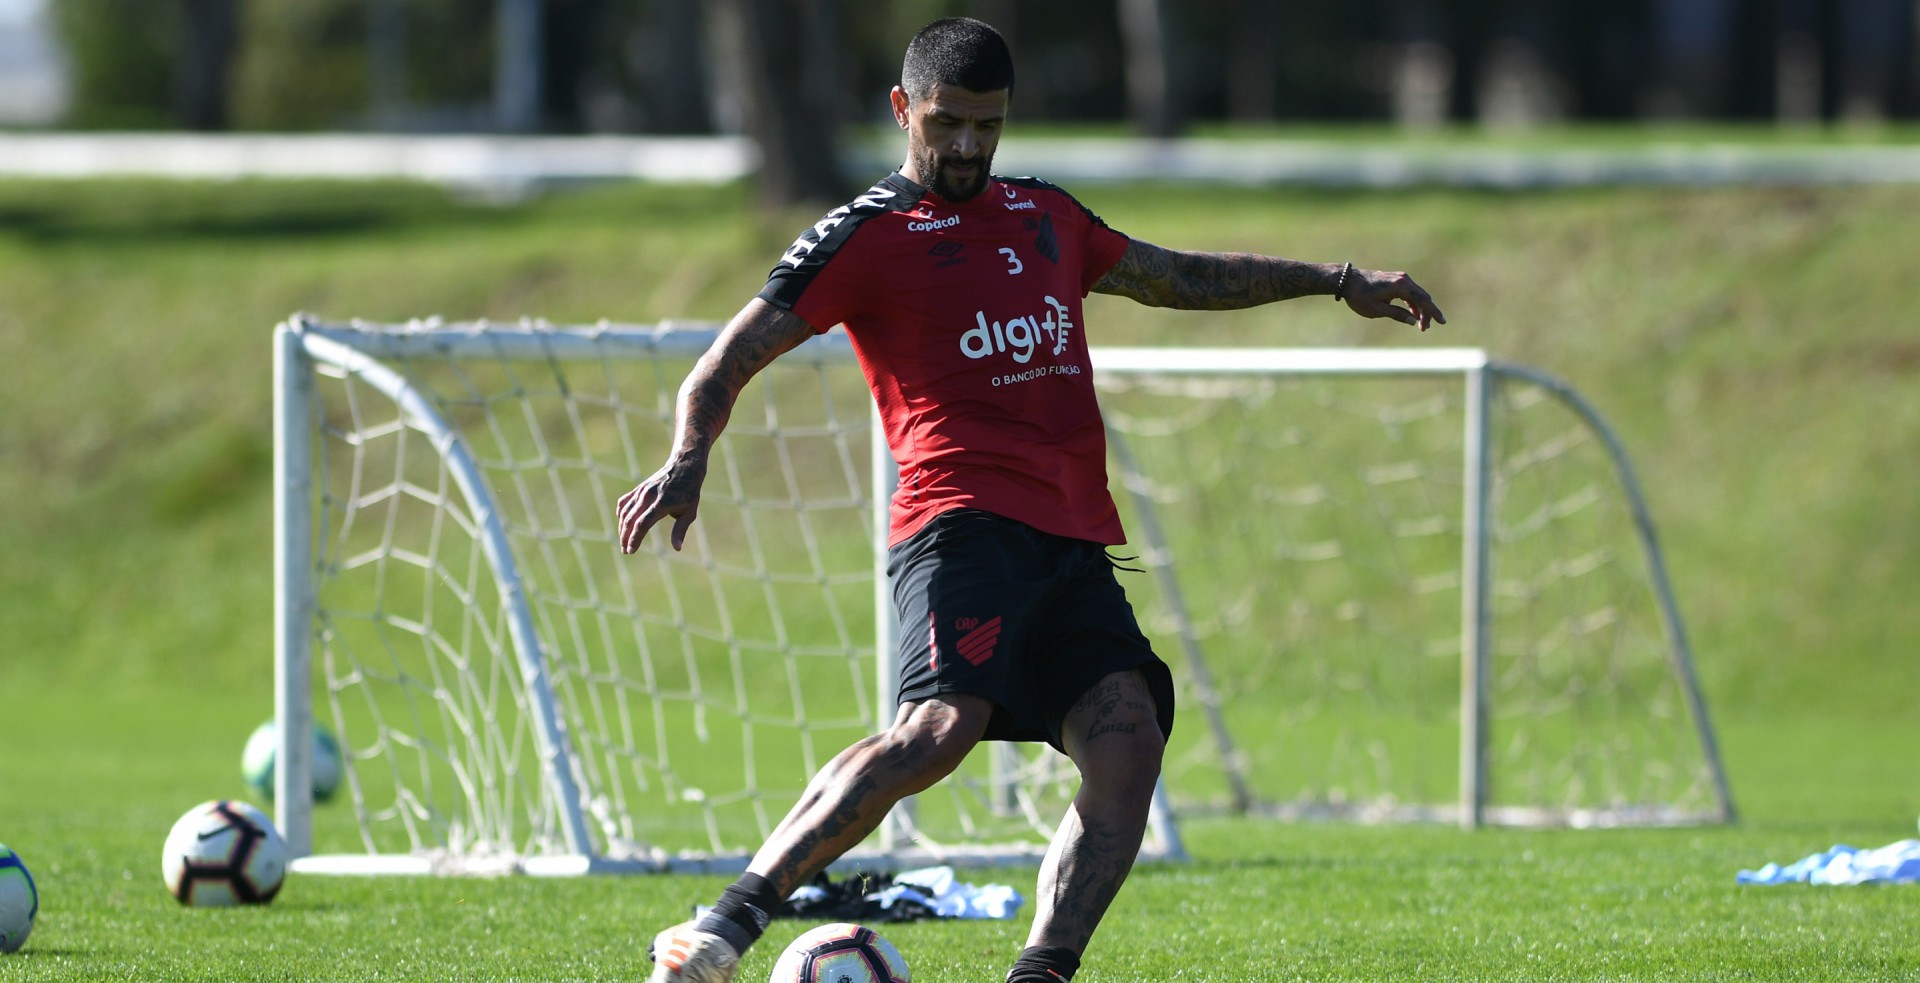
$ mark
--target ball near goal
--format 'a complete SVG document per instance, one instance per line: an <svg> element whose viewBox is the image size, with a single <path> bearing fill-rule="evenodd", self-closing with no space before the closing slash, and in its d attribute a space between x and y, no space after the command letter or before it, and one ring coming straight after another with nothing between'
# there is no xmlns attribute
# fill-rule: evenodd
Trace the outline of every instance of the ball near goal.
<svg viewBox="0 0 1920 983"><path fill-rule="evenodd" d="M250 736L243 749L242 772L244 781L257 794L270 803L275 799L275 778L278 742L277 721L269 720L259 725ZM315 723L310 760L312 791L314 802L327 802L338 791L343 775L342 755L338 742L325 726Z"/></svg>
<svg viewBox="0 0 1920 983"><path fill-rule="evenodd" d="M909 983L910 975L907 963L896 947L871 929L853 923L831 923L814 928L800 935L782 952L769 978L769 983Z"/></svg>
<svg viewBox="0 0 1920 983"><path fill-rule="evenodd" d="M163 846L162 875L169 892L184 905L200 907L223 907L270 903L281 889L289 860L287 847L272 821L260 809L241 801L221 800L202 803L184 813L171 829Z"/></svg>

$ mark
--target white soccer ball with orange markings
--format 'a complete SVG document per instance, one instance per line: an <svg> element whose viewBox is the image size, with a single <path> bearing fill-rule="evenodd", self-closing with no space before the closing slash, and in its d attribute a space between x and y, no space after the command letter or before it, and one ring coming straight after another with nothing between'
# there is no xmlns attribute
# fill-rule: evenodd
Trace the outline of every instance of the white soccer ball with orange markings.
<svg viewBox="0 0 1920 983"><path fill-rule="evenodd" d="M907 963L896 947L870 929L852 923L833 923L814 928L795 939L779 957L768 983L909 983L910 976Z"/></svg>

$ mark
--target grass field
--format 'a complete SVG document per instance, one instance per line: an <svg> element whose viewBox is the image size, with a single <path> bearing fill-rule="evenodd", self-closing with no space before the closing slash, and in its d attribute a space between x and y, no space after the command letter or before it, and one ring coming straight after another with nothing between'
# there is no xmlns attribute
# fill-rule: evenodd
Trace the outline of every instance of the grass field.
<svg viewBox="0 0 1920 983"><path fill-rule="evenodd" d="M1095 343L1477 345L1569 378L1612 419L1640 464L1668 549L1744 822L1729 828L1571 833L1189 823L1193 864L1139 871L1091 951L1080 980L1455 979L1920 979L1920 894L1912 888L1737 888L1733 872L1847 842L1872 847L1913 834L1920 789L1910 750L1920 743L1918 606L1920 485L1920 344L1904 324L1920 242L1920 189L1603 189L1525 194L1097 187L1081 196L1119 229L1171 246L1258 250L1413 271L1453 321L1427 337L1353 319L1323 300L1231 315L1165 314L1095 297L1088 312ZM42 920L24 952L0 958L0 979L603 979L643 977L646 937L719 888L718 878L438 880L296 878L270 910L239 912L180 910L158 884L158 846L173 818L200 799L239 795L238 750L270 701L269 327L295 309L342 317L725 318L810 214L761 215L739 189L594 188L499 208L413 186L0 182L0 409L0 499L0 838L30 863L43 890ZM889 930L925 980L997 980L1026 932L1021 921L900 926ZM777 946L761 946L741 978L765 975ZM1028 887L1031 870L983 875Z"/></svg>

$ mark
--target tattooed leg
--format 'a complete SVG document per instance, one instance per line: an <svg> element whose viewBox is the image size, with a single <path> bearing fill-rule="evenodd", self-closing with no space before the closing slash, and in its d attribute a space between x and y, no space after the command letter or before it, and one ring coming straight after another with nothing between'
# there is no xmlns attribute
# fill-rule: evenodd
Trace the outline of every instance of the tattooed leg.
<svg viewBox="0 0 1920 983"><path fill-rule="evenodd" d="M1082 954L1094 931L1128 875L1144 836L1164 746L1150 690L1138 671L1111 674L1090 689L1072 709L1063 724L1063 745L1082 775L1082 785L1052 841L1039 875L1036 913L1027 946L1063 946Z"/></svg>
<svg viewBox="0 0 1920 983"><path fill-rule="evenodd" d="M959 765L984 732L993 710L989 702L976 697L956 696L903 706L893 725L884 733L861 740L843 751L810 780L807 790L752 859L747 870L767 878L784 897L805 884L874 830L897 801L932 786Z"/></svg>

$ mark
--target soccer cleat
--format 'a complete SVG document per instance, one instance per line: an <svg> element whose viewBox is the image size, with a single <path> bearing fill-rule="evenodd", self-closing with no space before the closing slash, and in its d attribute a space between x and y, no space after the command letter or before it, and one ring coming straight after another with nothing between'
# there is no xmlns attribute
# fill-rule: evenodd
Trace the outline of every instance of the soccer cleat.
<svg viewBox="0 0 1920 983"><path fill-rule="evenodd" d="M727 940L718 934L697 929L694 922L688 921L662 931L655 938L649 949L649 957L655 964L648 983L730 983L738 968L739 954Z"/></svg>

